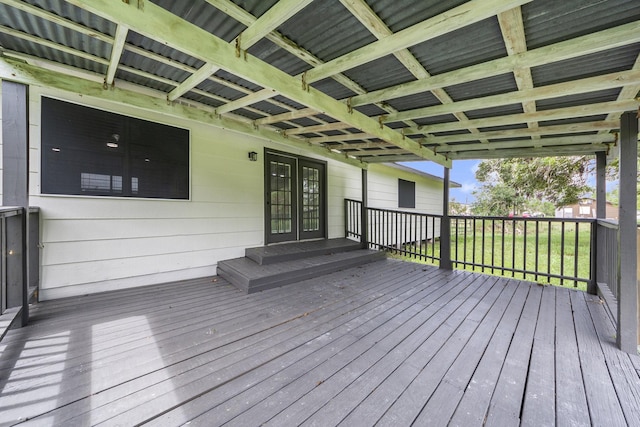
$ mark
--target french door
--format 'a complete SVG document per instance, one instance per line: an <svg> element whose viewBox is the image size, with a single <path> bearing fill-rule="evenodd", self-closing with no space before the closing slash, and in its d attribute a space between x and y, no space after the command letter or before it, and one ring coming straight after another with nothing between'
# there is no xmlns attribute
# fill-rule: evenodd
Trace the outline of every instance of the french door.
<svg viewBox="0 0 640 427"><path fill-rule="evenodd" d="M308 159L292 156L282 153L267 151L265 157L265 191L266 195L265 216L266 243L273 243L326 237L326 164Z"/></svg>

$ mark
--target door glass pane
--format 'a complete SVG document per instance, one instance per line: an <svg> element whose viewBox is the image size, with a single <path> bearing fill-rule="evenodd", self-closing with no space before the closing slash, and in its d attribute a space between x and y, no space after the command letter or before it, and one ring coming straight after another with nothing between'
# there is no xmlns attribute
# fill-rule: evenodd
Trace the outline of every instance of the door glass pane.
<svg viewBox="0 0 640 427"><path fill-rule="evenodd" d="M270 165L271 185L270 192L271 214L271 234L291 233L292 229L292 222L293 218L292 214L291 193L291 165L271 160Z"/></svg>
<svg viewBox="0 0 640 427"><path fill-rule="evenodd" d="M320 229L320 199L319 195L320 189L320 174L318 169L304 166L302 176L303 176L302 187L302 216L303 222L302 226L304 232L317 231Z"/></svg>

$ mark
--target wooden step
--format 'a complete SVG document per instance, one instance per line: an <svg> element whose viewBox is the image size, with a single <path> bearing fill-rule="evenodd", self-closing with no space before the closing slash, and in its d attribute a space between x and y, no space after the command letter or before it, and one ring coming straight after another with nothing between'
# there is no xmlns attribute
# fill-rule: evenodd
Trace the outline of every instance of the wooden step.
<svg viewBox="0 0 640 427"><path fill-rule="evenodd" d="M269 246L251 248L245 249L245 256L262 265L272 264L310 257L338 253L360 249L361 243L344 238L336 238L311 241L295 242Z"/></svg>
<svg viewBox="0 0 640 427"><path fill-rule="evenodd" d="M273 264L261 265L245 257L218 262L217 274L224 278L246 293L251 293L282 286L326 274L380 260L385 258L385 252L359 249L352 251L322 255Z"/></svg>

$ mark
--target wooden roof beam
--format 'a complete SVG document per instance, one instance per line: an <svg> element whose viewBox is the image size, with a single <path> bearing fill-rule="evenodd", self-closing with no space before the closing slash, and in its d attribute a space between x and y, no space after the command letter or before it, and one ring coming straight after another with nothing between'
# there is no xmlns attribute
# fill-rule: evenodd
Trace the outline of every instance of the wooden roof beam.
<svg viewBox="0 0 640 427"><path fill-rule="evenodd" d="M369 6L364 0L340 0L343 5L353 15L375 36L379 39L392 36L393 32L391 30ZM429 73L417 59L413 55L409 50L405 48L393 53L403 66L418 79L424 79L430 77ZM444 89L434 89L431 93L443 104L449 104L455 102ZM468 122L468 117L462 112L457 112L453 114L460 122ZM470 127L469 130L473 133L478 133L478 129ZM405 121L410 127L416 124L411 121Z"/></svg>
<svg viewBox="0 0 640 427"><path fill-rule="evenodd" d="M586 155L593 155L597 152L607 152L610 148L609 144L583 144L564 147L551 147L506 149L488 150L467 152L451 153L452 159L457 160L503 159L510 158L550 157ZM363 162L372 163L368 158L360 158Z"/></svg>
<svg viewBox="0 0 640 427"><path fill-rule="evenodd" d="M490 127L505 126L530 122L539 120L542 121L549 121L567 119L578 117L594 116L604 114L619 114L622 112L637 109L640 103L632 99L618 101L612 101L600 103L540 111L533 113L523 113L479 119L470 120L471 125L479 127ZM458 122L449 122L423 126L417 129L405 128L405 135L422 134L425 132L433 133L438 132L445 132L466 129L465 125Z"/></svg>
<svg viewBox="0 0 640 427"><path fill-rule="evenodd" d="M636 85L640 83L640 70L633 70L613 73L572 81L537 87L531 89L465 100L449 104L409 110L383 116L383 122L391 122L449 114L459 111L470 111L530 101L553 98L615 88L631 85Z"/></svg>
<svg viewBox="0 0 640 427"><path fill-rule="evenodd" d="M541 147L560 147L568 145L577 145L590 143L603 144L615 142L616 136L611 133L606 135L584 135L560 137L548 138L544 138L537 140L515 140L495 141L487 144L481 143L476 143L460 145L451 145L438 151L449 153L453 153L465 151L474 151L492 149L525 148L533 149Z"/></svg>
<svg viewBox="0 0 640 427"><path fill-rule="evenodd" d="M306 72L305 79L307 83L312 83L399 51L475 23L509 9L529 2L532 0L472 0L432 18L428 19L382 39L348 53Z"/></svg>
<svg viewBox="0 0 640 427"><path fill-rule="evenodd" d="M351 106L364 105L405 96L417 94L435 89L464 83L514 71L519 68L533 67L603 51L605 50L640 42L640 20L623 25L521 53L436 75L422 80L406 83L356 96L351 99Z"/></svg>
<svg viewBox="0 0 640 427"><path fill-rule="evenodd" d="M237 45L238 49L246 50L311 2L313 0L280 0L235 39L232 43ZM207 63L177 87L171 91L167 97L169 101L173 101L195 87L217 71L220 67L212 63Z"/></svg>
<svg viewBox="0 0 640 427"><path fill-rule="evenodd" d="M111 85L113 84L118 65L120 61L126 40L128 32L128 28L122 25L118 25L116 31L111 53L110 60L105 80L105 85Z"/></svg>
<svg viewBox="0 0 640 427"><path fill-rule="evenodd" d="M377 121L355 110L348 110L343 103L330 97L310 86L302 87L297 79L249 54L245 54L237 57L234 47L204 30L174 15L153 3L146 3L143 9L121 2L114 2L110 0L69 0L70 3L117 23L128 26L134 31L152 38L161 43L165 43L185 53L217 66L247 80L280 93L294 101L307 106L363 131L422 157L450 167L452 162L444 156L439 155L402 135ZM169 27L173 31L165 31Z"/></svg>
<svg viewBox="0 0 640 427"><path fill-rule="evenodd" d="M498 19L507 52L510 56L522 53L527 51L527 47L521 8L517 7L498 14ZM534 87L531 71L529 67L518 67L513 70L514 77L519 90L523 90L530 89ZM522 103L524 113L536 112L536 105L534 101L526 101ZM530 122L527 127L534 128L538 126L537 122Z"/></svg>
<svg viewBox="0 0 640 427"><path fill-rule="evenodd" d="M530 137L534 138L547 135L564 134L569 134L594 131L608 131L619 128L619 123L615 121L596 121L594 122L588 122L564 125L545 126L535 128L515 129L502 131L482 132L479 134L467 134L443 136L436 136L420 139L420 142L425 145L438 145L477 140L477 139L482 138L486 140L519 137ZM437 152L443 152L441 149Z"/></svg>

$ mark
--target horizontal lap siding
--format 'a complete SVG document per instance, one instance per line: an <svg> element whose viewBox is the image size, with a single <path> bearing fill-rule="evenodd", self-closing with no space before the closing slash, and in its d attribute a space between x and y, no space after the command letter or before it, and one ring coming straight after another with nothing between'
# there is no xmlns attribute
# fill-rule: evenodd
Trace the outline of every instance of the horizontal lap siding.
<svg viewBox="0 0 640 427"><path fill-rule="evenodd" d="M44 89L32 88L30 95L30 204L41 208L41 240L42 246L41 299L49 299L211 275L215 274L217 261L242 256L245 248L264 244L263 147L267 146L294 154L308 156L306 152L198 123L177 119L114 104ZM50 96L134 117L189 129L191 140L191 201L40 195L40 95ZM328 164L328 205L329 237L342 237L344 233L343 198L359 198L361 192L360 169L330 160ZM259 152L258 162L251 162L246 158L249 151Z"/></svg>
<svg viewBox="0 0 640 427"><path fill-rule="evenodd" d="M442 214L442 192L443 186L441 182L419 175L393 168L375 164L370 166L368 176L369 206L377 208L398 210L423 213L436 214ZM398 208L398 178L410 181L415 182L416 194L416 206L414 209L406 208Z"/></svg>

